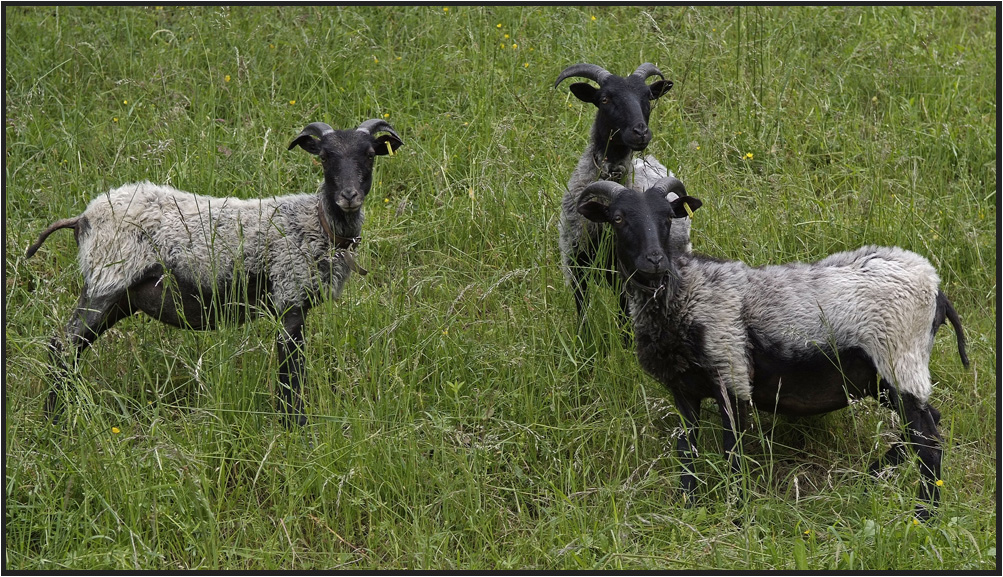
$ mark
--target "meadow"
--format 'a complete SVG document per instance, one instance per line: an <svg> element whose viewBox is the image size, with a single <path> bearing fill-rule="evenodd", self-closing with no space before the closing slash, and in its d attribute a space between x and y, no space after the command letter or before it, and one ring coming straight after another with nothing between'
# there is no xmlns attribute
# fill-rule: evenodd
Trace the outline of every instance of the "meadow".
<svg viewBox="0 0 1003 577"><path fill-rule="evenodd" d="M154 7L5 7L4 327L5 569L675 569L998 570L998 516L998 6L876 7L835 7ZM743 440L748 501L739 503L726 480L717 411L703 406L697 507L683 508L673 447L680 424L668 394L642 371L615 322L614 292L598 289L584 331L558 265L557 226L561 195L588 137L595 110L553 83L565 65L589 61L622 75L650 60L675 86L652 107L653 153L705 204L693 219L694 250L755 265L814 259L867 244L898 245L929 258L965 324L971 368L962 367L950 326L939 331L931 365L944 442L943 502L932 522L913 522L918 472L911 460L874 480L866 470L898 434L898 417L867 399L831 415L793 420L760 413ZM371 274L352 278L341 299L313 308L307 320L307 427L287 431L275 411L275 318L204 333L175 330L141 315L120 322L83 355L62 423L49 425L41 409L49 386L46 344L68 319L81 285L72 234L58 231L30 261L23 251L50 222L80 213L95 194L145 178L203 194L250 198L316 190L322 171L311 155L286 146L309 121L348 129L369 118L386 118L405 140L396 156L378 158L358 260Z"/></svg>

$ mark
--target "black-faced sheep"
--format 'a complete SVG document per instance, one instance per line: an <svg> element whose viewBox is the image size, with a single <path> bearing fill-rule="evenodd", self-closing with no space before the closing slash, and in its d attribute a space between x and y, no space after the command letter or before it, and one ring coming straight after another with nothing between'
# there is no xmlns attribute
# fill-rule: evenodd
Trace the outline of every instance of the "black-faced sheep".
<svg viewBox="0 0 1003 577"><path fill-rule="evenodd" d="M568 77L581 77L597 82L598 88L586 83L572 83L569 90L581 101L593 104L597 109L589 142L568 182L567 191L563 196L559 227L559 240L562 268L568 283L572 287L578 312L584 319L588 287L586 277L591 269L602 273L608 284L615 285L614 251L600 251L604 228L583 218L576 212L579 196L586 186L598 180L609 180L640 190L646 190L653 182L672 174L651 155L631 160L634 153L645 150L652 137L648 124L651 102L667 93L674 86L652 63L644 63L627 77L617 76L596 65L583 63L570 66L559 75L555 87ZM673 236L688 247L688 222L683 222ZM621 290L620 299L621 325L627 322L627 301ZM663 78L648 85L645 80L652 76Z"/></svg>
<svg viewBox="0 0 1003 577"><path fill-rule="evenodd" d="M697 481L692 469L699 402L708 397L716 400L724 426L724 447L734 470L738 470L736 403L749 403L761 410L789 415L814 415L846 407L849 399L871 396L901 414L910 444L918 454L922 479L916 515L924 519L938 502L941 455L937 425L939 414L929 403L932 388L928 365L935 333L946 318L954 327L963 364L968 364L960 318L940 288L938 274L925 258L900 248L871 246L832 255L814 263L794 263L753 268L736 261L722 261L691 253L674 254L669 242L670 231L686 208L697 210L701 201L688 196L680 180L668 177L642 194L608 181L592 184L583 191L577 210L592 222L610 224L616 236L617 262L630 300L638 358L644 370L669 389L684 422L685 433L676 444L683 470L681 485L690 500ZM899 462L904 449L896 443L870 470L875 472L883 461ZM667 192L676 192L677 200L666 200Z"/></svg>
<svg viewBox="0 0 1003 577"><path fill-rule="evenodd" d="M370 189L374 157L389 154L403 144L399 136L387 122L373 118L353 130L336 130L323 123L309 123L288 148L298 146L320 158L325 178L317 193L257 199L221 198L203 196L145 182L125 185L96 197L81 215L53 223L26 252L30 258L53 231L72 227L79 247L78 259L84 282L78 303L64 330L51 338L50 353L54 369L53 384L46 401L46 412L54 417L58 394L68 374L63 357L64 342L73 349L74 361L96 338L122 319L139 311L168 324L185 329L210 330L222 322L241 323L266 308L281 318L283 327L277 338L280 407L289 422L305 423L300 386L303 376L304 317L325 284L336 299L353 269L361 272L351 253L360 240L363 221L362 205Z"/></svg>

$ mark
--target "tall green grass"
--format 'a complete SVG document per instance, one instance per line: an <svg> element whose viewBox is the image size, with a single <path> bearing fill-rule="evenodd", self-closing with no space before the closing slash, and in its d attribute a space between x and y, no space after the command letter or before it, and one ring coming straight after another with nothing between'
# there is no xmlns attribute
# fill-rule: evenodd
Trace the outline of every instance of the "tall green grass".
<svg viewBox="0 0 1003 577"><path fill-rule="evenodd" d="M526 569L994 569L997 562L997 66L998 9L983 7L482 7L5 7L5 569L521 568ZM673 450L679 420L665 392L643 373L616 331L614 295L599 289L589 320L597 339L579 339L573 302L558 268L556 222L564 186L585 143L594 110L552 84L566 64L591 61L623 75L645 60L656 63L676 86L654 106L650 149L706 203L692 224L696 250L753 264L812 259L867 243L899 245L930 258L964 321L973 368L962 368L950 329L937 338L931 367L945 440L944 499L934 522L912 524L917 467L904 465L875 481L865 471L898 431L896 418L869 400L832 415L795 421L763 415L745 436L747 504L734 501L715 412L706 406L697 469L701 482L698 507L683 508ZM406 147L377 163L359 260L372 274L352 279L341 300L314 308L307 321L308 427L289 433L274 414L274 318L210 333L176 331L140 315L122 322L85 352L62 425L47 425L40 408L48 388L46 342L68 317L81 285L71 234L58 232L30 262L23 251L51 221L79 213L98 192L143 178L206 194L255 197L315 190L321 169L309 156L285 147L306 123L321 120L342 128L383 116L402 134Z"/></svg>

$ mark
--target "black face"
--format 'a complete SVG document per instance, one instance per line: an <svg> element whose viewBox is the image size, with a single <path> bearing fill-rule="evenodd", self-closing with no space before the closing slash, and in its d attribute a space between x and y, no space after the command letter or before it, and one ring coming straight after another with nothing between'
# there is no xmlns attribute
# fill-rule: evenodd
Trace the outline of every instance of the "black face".
<svg viewBox="0 0 1003 577"><path fill-rule="evenodd" d="M289 147L299 146L311 153L318 155L324 169L325 183L335 203L342 211L351 212L360 210L371 187L373 164L376 156L391 154L402 145L401 141L393 135L386 134L375 138L368 132L360 130L338 130L325 134L322 138L301 134Z"/></svg>
<svg viewBox="0 0 1003 577"><path fill-rule="evenodd" d="M672 85L671 81L657 81L648 86L642 78L636 76L620 77L612 75L606 79L601 87L596 88L586 83L575 83L569 88L579 99L594 104L598 110L595 123L595 130L599 136L618 146L623 146L635 151L644 150L653 136L648 125L651 107L650 102L666 93Z"/></svg>
<svg viewBox="0 0 1003 577"><path fill-rule="evenodd" d="M615 233L617 257L622 274L643 285L654 287L661 285L664 277L670 272L672 255L669 242L672 219L686 216L684 204L690 205L691 210L696 210L701 204L698 199L684 195L669 202L664 189L653 187L642 193L609 182L590 185L583 191L578 211L590 220L609 224Z"/></svg>
<svg viewBox="0 0 1003 577"><path fill-rule="evenodd" d="M647 285L657 286L662 278L668 271L670 254L668 242L672 219L675 215L664 195L657 192L638 193L632 190L626 190L609 206L609 222L616 235L618 256L626 272L635 276L635 280Z"/></svg>
<svg viewBox="0 0 1003 577"><path fill-rule="evenodd" d="M371 187L373 166L376 153L376 142L370 134L354 130L337 131L337 132L323 144L319 155L324 168L325 178L329 191L333 192L335 202L345 213L360 210Z"/></svg>

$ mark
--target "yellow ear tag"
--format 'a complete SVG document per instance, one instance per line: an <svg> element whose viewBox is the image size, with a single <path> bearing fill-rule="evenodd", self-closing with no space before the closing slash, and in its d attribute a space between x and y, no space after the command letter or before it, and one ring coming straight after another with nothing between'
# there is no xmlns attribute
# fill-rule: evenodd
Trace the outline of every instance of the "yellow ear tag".
<svg viewBox="0 0 1003 577"><path fill-rule="evenodd" d="M692 210L687 203L684 202L684 208L689 218L692 219L694 214Z"/></svg>
<svg viewBox="0 0 1003 577"><path fill-rule="evenodd" d="M388 152L389 155L392 156L395 154L391 146L391 144L389 140L385 142Z"/></svg>

